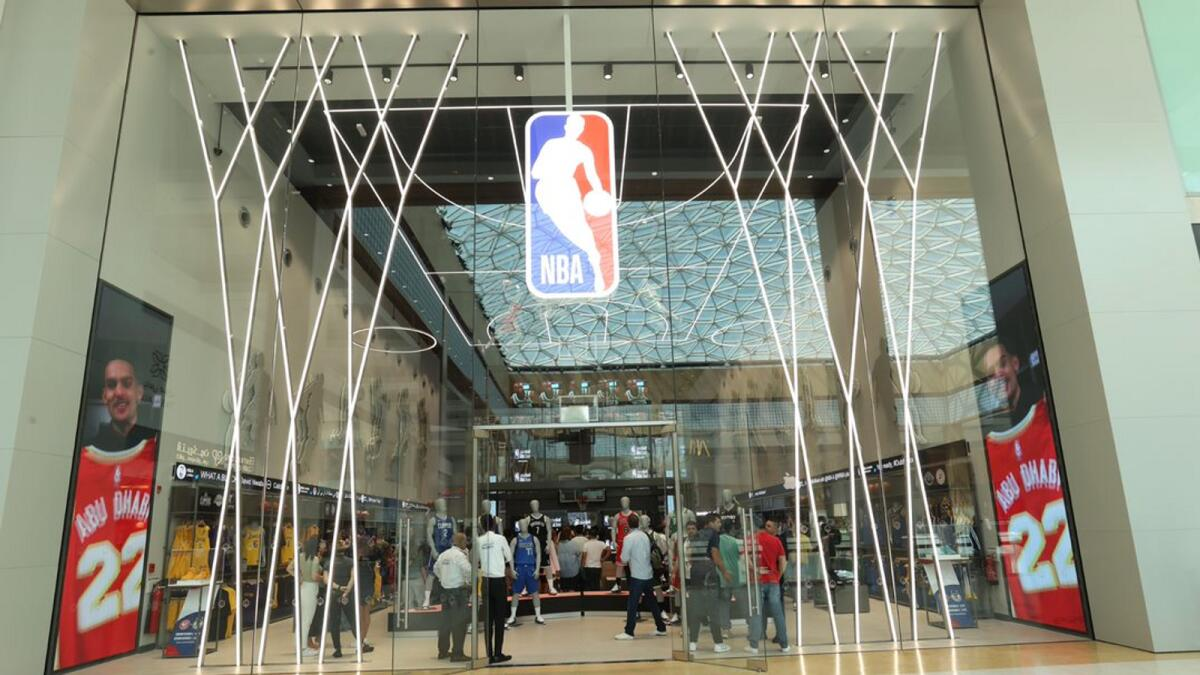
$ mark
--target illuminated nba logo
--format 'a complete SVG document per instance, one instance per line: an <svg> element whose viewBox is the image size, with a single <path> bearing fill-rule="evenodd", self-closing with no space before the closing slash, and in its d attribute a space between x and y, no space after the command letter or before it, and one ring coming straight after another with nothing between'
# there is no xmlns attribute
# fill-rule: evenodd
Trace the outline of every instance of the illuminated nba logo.
<svg viewBox="0 0 1200 675"><path fill-rule="evenodd" d="M526 281L532 295L542 298L597 298L609 296L617 287L619 275L616 204L613 193L614 184L613 125L607 116L598 112L540 112L530 118L526 125Z"/></svg>

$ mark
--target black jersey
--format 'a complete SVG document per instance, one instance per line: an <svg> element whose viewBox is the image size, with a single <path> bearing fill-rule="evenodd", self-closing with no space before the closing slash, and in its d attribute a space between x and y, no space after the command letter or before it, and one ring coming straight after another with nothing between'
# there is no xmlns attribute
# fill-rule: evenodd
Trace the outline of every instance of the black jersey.
<svg viewBox="0 0 1200 675"><path fill-rule="evenodd" d="M528 516L528 529L531 534L538 539L541 547L541 566L549 565L549 558L547 545L549 536L550 524L548 517L544 514L540 514L537 516Z"/></svg>

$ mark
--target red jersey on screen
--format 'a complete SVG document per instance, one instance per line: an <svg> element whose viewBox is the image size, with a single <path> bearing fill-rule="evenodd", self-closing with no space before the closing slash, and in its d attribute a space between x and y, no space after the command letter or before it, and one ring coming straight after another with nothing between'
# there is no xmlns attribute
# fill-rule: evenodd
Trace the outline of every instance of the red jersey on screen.
<svg viewBox="0 0 1200 675"><path fill-rule="evenodd" d="M64 571L59 618L58 668L68 668L130 651L136 647L138 612L140 606L144 557L156 452L156 439L152 437L141 441L131 448L117 452L105 452L91 445L82 448L75 483L75 501Z"/></svg>
<svg viewBox="0 0 1200 675"><path fill-rule="evenodd" d="M1033 405L1024 419L1007 432L989 434L986 443L1005 570L1015 618L1083 633L1086 629L1053 433L1045 398Z"/></svg>
<svg viewBox="0 0 1200 675"><path fill-rule="evenodd" d="M781 577L779 566L779 559L786 556L785 550L779 538L767 532L761 531L756 534L758 553L758 570L760 577L760 583L773 584L779 584Z"/></svg>
<svg viewBox="0 0 1200 675"><path fill-rule="evenodd" d="M629 517L637 514L632 511L628 514L618 513L616 517L616 559L620 560L623 542L630 529L629 524Z"/></svg>

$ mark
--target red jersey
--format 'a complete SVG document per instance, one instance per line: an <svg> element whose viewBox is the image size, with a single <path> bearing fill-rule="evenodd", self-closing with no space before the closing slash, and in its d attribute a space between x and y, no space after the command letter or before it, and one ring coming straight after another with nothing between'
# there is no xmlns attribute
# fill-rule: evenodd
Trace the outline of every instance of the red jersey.
<svg viewBox="0 0 1200 675"><path fill-rule="evenodd" d="M148 521L150 510L157 441L152 437L143 440L133 447L119 452L104 452L91 445L82 448L75 483L75 501L63 576L58 639L58 668L68 668L134 650L136 646Z"/></svg>
<svg viewBox="0 0 1200 675"><path fill-rule="evenodd" d="M629 524L629 517L637 514L631 510L629 514L618 513L616 517L616 524L615 528L616 532L616 559L620 560L623 542L630 529Z"/></svg>
<svg viewBox="0 0 1200 675"><path fill-rule="evenodd" d="M986 443L1002 553L1015 618L1041 624L1082 632L1086 630L1053 433L1045 398L1034 404L1024 419L1007 432L989 434Z"/></svg>
<svg viewBox="0 0 1200 675"><path fill-rule="evenodd" d="M781 572L779 566L780 557L786 557L785 550L779 538L764 531L759 531L756 536L758 559L758 572L760 576L760 583L771 584L779 584L781 579Z"/></svg>

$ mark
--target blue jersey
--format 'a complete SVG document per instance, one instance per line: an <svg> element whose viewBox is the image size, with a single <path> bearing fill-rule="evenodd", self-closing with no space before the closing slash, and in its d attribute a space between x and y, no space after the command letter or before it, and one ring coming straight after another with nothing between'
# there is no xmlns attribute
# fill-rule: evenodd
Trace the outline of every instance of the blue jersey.
<svg viewBox="0 0 1200 675"><path fill-rule="evenodd" d="M532 535L525 534L517 536L514 558L514 567L536 567L538 563L536 552L536 540Z"/></svg>
<svg viewBox="0 0 1200 675"><path fill-rule="evenodd" d="M436 553L439 554L447 550L451 547L455 530L455 523L454 518L448 516L444 518L435 515L433 529L433 540Z"/></svg>

